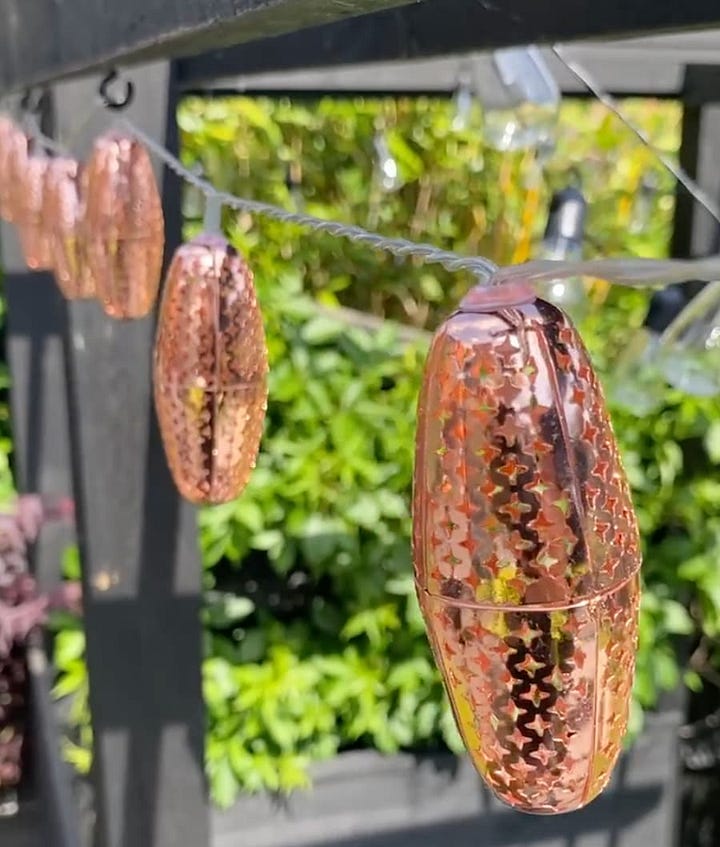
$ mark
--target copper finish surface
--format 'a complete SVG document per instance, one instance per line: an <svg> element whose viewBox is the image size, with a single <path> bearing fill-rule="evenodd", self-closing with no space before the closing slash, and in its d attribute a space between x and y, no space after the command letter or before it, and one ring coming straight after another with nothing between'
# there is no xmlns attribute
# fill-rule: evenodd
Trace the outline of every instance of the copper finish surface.
<svg viewBox="0 0 720 847"><path fill-rule="evenodd" d="M473 308L473 298L438 329L429 354L420 401L416 454L413 544L417 591L432 646L462 735L475 766L498 797L519 810L547 814L576 810L593 799L606 786L625 734L634 673L639 597L640 545L631 499L600 387L583 344L568 318L552 304L519 296L505 307Z"/></svg>
<svg viewBox="0 0 720 847"><path fill-rule="evenodd" d="M236 498L243 490L254 467L262 434L267 398L267 355L263 325L254 289L252 274L243 258L222 238L203 234L177 250L170 267L162 297L155 348L154 385L156 407L168 463L178 489L185 498L195 503L220 503Z"/></svg>

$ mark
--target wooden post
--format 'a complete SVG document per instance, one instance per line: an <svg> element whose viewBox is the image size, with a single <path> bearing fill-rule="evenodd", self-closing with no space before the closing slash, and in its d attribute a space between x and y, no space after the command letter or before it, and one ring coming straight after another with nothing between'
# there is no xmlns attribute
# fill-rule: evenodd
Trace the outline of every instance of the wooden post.
<svg viewBox="0 0 720 847"><path fill-rule="evenodd" d="M3 224L0 228L0 251L4 273L3 285L7 308L6 351L11 378L10 392L16 487L20 492L62 496L72 496L63 342L65 313L62 299L51 275L47 273L31 273L26 268L13 227ZM52 677L40 640L36 639L28 648L31 715L31 741L34 777L43 843L53 847L79 847L80 841L68 767L61 762L56 716L50 700ZM57 522L44 527L33 552L32 569L43 588L53 588L59 583L62 552L74 539L71 527Z"/></svg>
<svg viewBox="0 0 720 847"><path fill-rule="evenodd" d="M720 101L718 71L717 67L691 66L686 71L680 162L687 171L716 202L720 200ZM720 225L679 185L676 192L676 204L672 242L672 254L679 257L712 255L720 252Z"/></svg>
<svg viewBox="0 0 720 847"><path fill-rule="evenodd" d="M94 735L95 847L206 847L209 837L203 759L204 712L201 694L201 572L194 510L179 499L168 472L154 414L151 387L151 357L155 318L124 322L105 317L96 301L69 304L67 349L72 452L84 588L90 699ZM176 146L175 97L170 65L166 63L145 67L132 74L137 94L126 115L161 142ZM70 138L96 96L98 80L87 80L56 87L55 104L60 137ZM165 174L163 195L169 253L179 242L181 222L180 195L176 178ZM78 153L85 154L94 135L113 118L101 113L85 129Z"/></svg>

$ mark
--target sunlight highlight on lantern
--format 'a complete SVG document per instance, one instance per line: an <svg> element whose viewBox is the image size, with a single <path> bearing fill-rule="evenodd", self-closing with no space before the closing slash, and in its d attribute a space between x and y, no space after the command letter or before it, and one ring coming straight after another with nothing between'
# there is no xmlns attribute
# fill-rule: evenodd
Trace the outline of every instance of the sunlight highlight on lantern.
<svg viewBox="0 0 720 847"><path fill-rule="evenodd" d="M626 729L634 671L639 597L639 538L629 492L598 381L577 332L562 311L519 288L503 303L501 289L476 289L436 333L428 359L420 402L414 493L414 557L418 595L436 659L441 669L461 733L475 765L498 797L519 810L545 814L572 811L588 803L606 786Z"/></svg>
<svg viewBox="0 0 720 847"><path fill-rule="evenodd" d="M22 166L20 157L14 166L17 183L18 199L16 203L15 222L17 226L21 246L27 266L32 270L52 270L53 264L49 237L43 221L43 204L45 179L50 160L44 153L29 155Z"/></svg>
<svg viewBox="0 0 720 847"><path fill-rule="evenodd" d="M239 253L220 236L202 235L176 250L163 292L155 348L154 385L156 407L168 463L179 492L193 503L219 503L234 499L243 491L254 468L262 433L267 399L267 353L262 319L255 295L252 273Z"/></svg>
<svg viewBox="0 0 720 847"><path fill-rule="evenodd" d="M76 160L64 157L57 157L50 160L45 177L43 209L43 226L48 235L54 275L61 291L67 299L87 299L95 296L95 285L87 263L84 259L85 254L84 229L85 207L83 170Z"/></svg>
<svg viewBox="0 0 720 847"><path fill-rule="evenodd" d="M97 294L107 315L118 318L139 318L149 314L155 303L159 287L164 247L164 223L161 202L149 156L144 147L132 137L116 132L109 132L97 140L87 166L87 261L97 289Z"/></svg>

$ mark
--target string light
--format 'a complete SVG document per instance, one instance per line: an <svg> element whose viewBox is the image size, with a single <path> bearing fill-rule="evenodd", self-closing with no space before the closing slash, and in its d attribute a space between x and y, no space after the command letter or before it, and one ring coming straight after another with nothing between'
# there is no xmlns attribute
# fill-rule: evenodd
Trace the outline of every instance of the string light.
<svg viewBox="0 0 720 847"><path fill-rule="evenodd" d="M395 158L391 154L386 136L384 132L380 131L375 134L374 143L376 158L376 168L380 184L383 190L387 192L391 192L398 188L400 181L400 177L398 164Z"/></svg>
<svg viewBox="0 0 720 847"><path fill-rule="evenodd" d="M615 404L641 417L652 413L662 406L666 394L667 382L661 364L669 352L662 340L662 334L683 309L688 300L685 287L675 285L654 293L643 326L631 335L622 354L612 368L610 383L610 396Z"/></svg>
<svg viewBox="0 0 720 847"><path fill-rule="evenodd" d="M508 151L541 147L546 151L554 145L554 134L561 98L558 86L539 50L535 46L498 50L493 55L493 62L501 84L500 95L503 101L498 105L487 108L485 114L485 136L489 145L500 151Z"/></svg>
<svg viewBox="0 0 720 847"><path fill-rule="evenodd" d="M669 353L660 359L660 366L668 381L674 387L689 394L701 397L714 396L720 392L720 280L704 287L690 302L663 333L661 341Z"/></svg>
<svg viewBox="0 0 720 847"><path fill-rule="evenodd" d="M553 194L549 209L548 219L539 258L559 260L581 259L584 236L587 203L581 192L576 188L571 186ZM560 307L576 322L583 318L587 310L588 300L583 279L575 278L547 280L538 286L539 293L545 299Z"/></svg>
<svg viewBox="0 0 720 847"><path fill-rule="evenodd" d="M591 74L578 62L569 58L561 45L553 45L553 52L562 63L595 97L599 101L623 123L675 178L697 202L701 204L716 221L720 222L720 208L712 199L677 162L654 145L646 133L632 121L625 114L613 97L606 93L593 78Z"/></svg>
<svg viewBox="0 0 720 847"><path fill-rule="evenodd" d="M712 281L720 277L720 256L683 260L659 260L628 258L617 258L575 261L540 260L500 268L489 259L478 256L467 256L426 243L415 242L408 239L388 237L355 225L315 217L218 190L198 174L183 166L177 157L124 116L118 121L171 170L206 197L215 197L220 204L234 210L267 217L340 238L345 238L400 258L414 258L430 264L439 264L450 272L467 271L477 276L481 284L500 285L519 280L533 284L554 278L561 279L583 276L591 277L630 287L660 287L693 279ZM608 105L607 98L595 84L589 89L622 120L674 175L681 171L683 186L719 221L720 215L712 202L690 177L653 146L644 134L636 129L615 104ZM577 63L566 60L559 46L552 48L563 63L588 85L587 74ZM65 149L36 129L32 137L48 149L57 147L65 154Z"/></svg>
<svg viewBox="0 0 720 847"><path fill-rule="evenodd" d="M720 256L699 259L677 260L661 260L625 258L572 261L541 260L500 268L489 259L477 256L469 257L428 244L384 236L355 225L319 218L308 214L289 211L280 207L221 191L181 163L178 158L128 119L122 118L122 126L140 141L172 171L207 197L215 197L220 204L234 210L262 216L356 242L401 258L413 258L440 265L452 272L466 270L477 276L482 284L504 284L511 281L524 280L531 283L554 278L563 279L575 276L588 276L631 287L658 287L692 278L710 280L720 277Z"/></svg>

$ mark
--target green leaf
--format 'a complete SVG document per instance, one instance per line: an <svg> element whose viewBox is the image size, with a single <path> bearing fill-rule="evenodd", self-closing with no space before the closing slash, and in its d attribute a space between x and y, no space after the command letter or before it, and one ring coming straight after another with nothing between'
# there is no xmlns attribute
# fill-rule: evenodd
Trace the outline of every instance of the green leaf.
<svg viewBox="0 0 720 847"><path fill-rule="evenodd" d="M704 440L705 448L709 458L715 464L720 464L720 420L714 420L709 424Z"/></svg>
<svg viewBox="0 0 720 847"><path fill-rule="evenodd" d="M67 630L57 634L55 642L54 658L57 666L61 669L69 667L72 663L80 659L84 656L85 648L85 635L83 631L79 630Z"/></svg>
<svg viewBox="0 0 720 847"><path fill-rule="evenodd" d="M231 807L235 801L237 797L239 789L239 784L228 758L223 758L213 764L210 770L210 788L212 799L217 806L222 809L227 809Z"/></svg>
<svg viewBox="0 0 720 847"><path fill-rule="evenodd" d="M676 601L668 599L664 601L662 606L664 627L669 633L681 635L687 635L692 634L695 630L695 625L688 611L683 605Z"/></svg>
<svg viewBox="0 0 720 847"><path fill-rule="evenodd" d="M306 323L301 332L301 337L307 344L314 345L323 345L335 340L340 336L344 329L343 324L327 316L319 315Z"/></svg>

